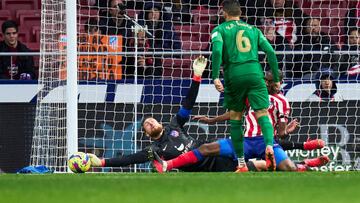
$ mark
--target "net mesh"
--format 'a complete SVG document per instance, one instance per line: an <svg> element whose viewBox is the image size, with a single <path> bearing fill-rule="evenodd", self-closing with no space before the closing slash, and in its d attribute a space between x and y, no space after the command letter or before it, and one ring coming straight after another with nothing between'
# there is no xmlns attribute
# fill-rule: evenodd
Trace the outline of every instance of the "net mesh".
<svg viewBox="0 0 360 203"><path fill-rule="evenodd" d="M221 17L221 1L209 1L179 0L155 2L151 1L113 1L79 1L77 17L78 32L79 120L79 151L92 152L104 158L117 157L136 152L148 145L150 141L143 133L140 126L142 118L147 115L153 116L164 124L168 123L172 115L177 112L181 100L190 85L191 67L191 60L201 53L210 59L210 34L213 28L223 21ZM339 170L348 168L359 169L359 113L357 109L360 94L357 74L359 69L359 32L354 30L359 22L355 8L360 9L358 1L340 1L330 0L316 1L298 0L294 1L272 0L242 0L242 19L250 24L257 26L264 34L276 51L280 67L285 77L283 85L284 94L290 102L292 108L291 119L298 118L302 126L287 139L304 143L307 139L323 138L327 143L328 147L310 152L295 150L287 153L295 160L322 155L329 155L332 162L322 170ZM37 113L32 154L32 163L49 165L59 171L64 171L66 167L66 121L64 91L66 81L65 46L66 37L65 20L65 1L42 0L41 48L40 77L41 90L38 96ZM198 99L193 114L216 116L224 112L221 106L223 97L212 87L209 68L204 73ZM196 122L190 122L187 126L190 135L196 138L220 138L228 136L229 130L227 122L210 126ZM320 78L324 75L331 75L337 90L331 93L329 102L324 95L317 96L317 90L320 86ZM94 169L105 171L150 171L149 164L119 168ZM259 60L267 71L265 56L260 52ZM138 31L135 21L136 14L138 24L146 29Z"/></svg>

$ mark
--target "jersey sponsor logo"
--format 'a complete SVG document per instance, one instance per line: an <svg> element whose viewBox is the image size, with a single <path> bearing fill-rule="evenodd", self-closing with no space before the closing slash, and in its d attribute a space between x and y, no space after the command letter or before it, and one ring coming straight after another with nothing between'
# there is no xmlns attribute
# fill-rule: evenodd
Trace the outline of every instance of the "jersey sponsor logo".
<svg viewBox="0 0 360 203"><path fill-rule="evenodd" d="M178 137L179 136L179 132L175 130L172 130L170 133L170 135L174 137Z"/></svg>
<svg viewBox="0 0 360 203"><path fill-rule="evenodd" d="M177 147L178 146L174 146L174 148L175 148L179 151L183 151L185 147L184 144L181 144L181 145Z"/></svg>
<svg viewBox="0 0 360 203"><path fill-rule="evenodd" d="M218 36L218 32L214 32L211 36L212 40L213 39L217 36Z"/></svg>
<svg viewBox="0 0 360 203"><path fill-rule="evenodd" d="M164 148L161 149L164 151L166 151L167 147L167 143Z"/></svg>

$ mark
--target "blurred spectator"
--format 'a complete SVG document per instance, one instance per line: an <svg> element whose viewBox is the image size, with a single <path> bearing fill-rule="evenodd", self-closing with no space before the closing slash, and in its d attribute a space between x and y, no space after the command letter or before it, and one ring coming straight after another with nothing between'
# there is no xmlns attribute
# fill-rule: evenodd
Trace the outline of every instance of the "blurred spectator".
<svg viewBox="0 0 360 203"><path fill-rule="evenodd" d="M248 23L258 25L263 25L266 18L270 18L274 19L276 30L279 35L285 38L288 44L293 45L297 41L297 37L301 32L301 28L303 24L303 20L305 16L300 8L296 6L292 0L288 1L284 0L272 0L244 1L242 0L242 5L246 6L246 14L248 17Z"/></svg>
<svg viewBox="0 0 360 203"><path fill-rule="evenodd" d="M349 10L347 14L347 18L345 18L344 25L344 33L348 33L349 32L349 28L360 27L360 1L350 1L349 4Z"/></svg>
<svg viewBox="0 0 360 203"><path fill-rule="evenodd" d="M267 18L265 19L264 20L264 24L260 27L263 32L264 35L276 51L284 51L289 50L292 48L286 43L285 42L285 38L278 34L276 30L274 20L271 18ZM287 55L278 53L277 56L276 54L279 64L279 68L283 70L285 64L282 62L286 61L286 59ZM265 55L260 55L258 60L262 61L262 64L265 65L265 68L267 71L269 67L267 65Z"/></svg>
<svg viewBox="0 0 360 203"><path fill-rule="evenodd" d="M181 49L181 43L177 34L173 31L173 27L172 22L167 20L165 21L161 19L162 14L160 5L156 4L152 4L145 11L143 24L147 26L149 32L153 34L153 38L149 38L151 48L152 48L156 51L172 51L175 49Z"/></svg>
<svg viewBox="0 0 360 203"><path fill-rule="evenodd" d="M78 1L81 6L86 6L91 7L96 5L97 1L95 0L80 0Z"/></svg>
<svg viewBox="0 0 360 203"><path fill-rule="evenodd" d="M308 99L308 101L342 101L343 99L342 95L341 94L337 92L337 88L336 83L333 78L330 71L325 71L320 73L318 77L318 81L316 83L316 90Z"/></svg>
<svg viewBox="0 0 360 203"><path fill-rule="evenodd" d="M185 2L184 0L172 0L172 1L165 3L163 7L163 11L165 12L167 16L170 16L171 21L176 24L187 24L191 22L191 16L190 12L191 12L190 8L190 4Z"/></svg>
<svg viewBox="0 0 360 203"><path fill-rule="evenodd" d="M266 18L265 20L264 18L264 25L262 26L261 27L265 37L267 38L270 43L276 51L280 51L289 50L290 48L290 46L285 43L285 38L280 35L279 34L276 30L274 19L270 18Z"/></svg>
<svg viewBox="0 0 360 203"><path fill-rule="evenodd" d="M100 13L101 15L99 25L99 29L102 35L120 35L123 37L122 44L123 44L122 51L125 52L129 49L132 49L130 42L134 39L134 35L131 28L134 24L133 21L125 18L124 14L126 14L126 6L123 0L109 0L107 8ZM129 64L128 60L132 57L122 56L121 64L125 69L124 65Z"/></svg>
<svg viewBox="0 0 360 203"><path fill-rule="evenodd" d="M354 29L350 30L349 34L347 38L347 44L343 45L340 59L339 70L338 70L341 75L346 75L352 76L360 74L360 57L359 52L355 53L350 53L346 51L354 51L352 52L360 51L360 29L356 28L352 28Z"/></svg>
<svg viewBox="0 0 360 203"><path fill-rule="evenodd" d="M98 20L95 18L89 18L89 19L85 25L84 24L85 32L88 34L101 34L101 31L99 29Z"/></svg>
<svg viewBox="0 0 360 203"><path fill-rule="evenodd" d="M299 38L295 47L296 50L303 51L326 51L323 53L312 53L298 54L294 56L292 66L294 67L289 68L290 64L287 65L287 68L292 70L292 77L304 77L305 75L308 77L313 77L315 73L319 71L321 67L326 67L330 68L334 65L333 62L337 62L338 58L337 56L331 53L332 52L337 49L336 45L332 44L330 38L323 33L321 33L320 26L320 19L316 18L309 18L305 21L306 25L303 33ZM301 63L296 63L297 61L301 61Z"/></svg>
<svg viewBox="0 0 360 203"><path fill-rule="evenodd" d="M150 55L138 55L137 62L137 74L139 77L148 76L154 77L155 76L161 76L162 74L162 65L161 58L157 58ZM148 52L151 47L150 46L149 40L148 40L144 31L140 31L138 34L138 52ZM124 70L124 76L127 78L133 78L135 73L135 65L134 67L135 62L135 58L133 57L128 57L127 64ZM130 43L130 44L132 48L127 50L130 51L134 51L135 44L134 46L135 41L133 39Z"/></svg>
<svg viewBox="0 0 360 203"><path fill-rule="evenodd" d="M124 16L126 12L126 6L122 0L110 0L108 5L109 5L107 9L103 10L102 14L101 12L102 17L101 15L99 26L102 34L109 35L121 35L125 38L124 43L126 39L132 36L132 33L131 26L133 26L133 22L131 20L127 20Z"/></svg>
<svg viewBox="0 0 360 203"><path fill-rule="evenodd" d="M323 33L321 33L320 20L319 18L308 18L305 23L305 27L304 31L297 41L296 49L299 50L308 50L325 51L336 50L336 45L332 44L330 38Z"/></svg>
<svg viewBox="0 0 360 203"><path fill-rule="evenodd" d="M34 69L34 65L33 56L0 56L0 79L5 79L18 80L16 79L24 80L28 80L35 79ZM4 40L0 42L0 52L8 53L15 52L32 52L27 47L18 40L18 27L15 21L5 21L2 25L2 31Z"/></svg>
<svg viewBox="0 0 360 203"><path fill-rule="evenodd" d="M342 50L354 50L352 51L360 50L360 28L354 28L350 30L347 39L347 44L343 45Z"/></svg>

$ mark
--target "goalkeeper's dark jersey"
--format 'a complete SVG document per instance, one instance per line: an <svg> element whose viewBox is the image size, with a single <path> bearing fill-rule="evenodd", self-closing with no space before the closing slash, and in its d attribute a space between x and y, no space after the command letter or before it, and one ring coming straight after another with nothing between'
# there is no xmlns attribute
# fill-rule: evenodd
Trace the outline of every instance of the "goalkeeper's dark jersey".
<svg viewBox="0 0 360 203"><path fill-rule="evenodd" d="M197 97L200 83L199 81L193 81L186 97L178 113L171 120L169 124L165 126L163 134L159 140L155 140L152 144L141 151L134 154L123 156L119 158L105 159L105 166L116 167L127 166L131 164L136 164L148 162L153 160L153 151L157 152L163 159L167 160L175 158L182 154L197 148L204 143L212 141L208 141L196 140L187 134L183 128L185 123L189 120L191 109L192 109ZM181 170L186 171L234 171L237 162L229 158L215 157L208 157L199 163L186 167L182 167ZM219 167L225 166L225 169Z"/></svg>

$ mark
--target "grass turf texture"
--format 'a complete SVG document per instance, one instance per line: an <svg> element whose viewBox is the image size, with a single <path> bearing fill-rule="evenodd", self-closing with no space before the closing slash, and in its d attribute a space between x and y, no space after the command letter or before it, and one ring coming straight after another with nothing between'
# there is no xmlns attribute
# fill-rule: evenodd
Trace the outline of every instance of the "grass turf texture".
<svg viewBox="0 0 360 203"><path fill-rule="evenodd" d="M0 175L0 202L34 202L38 203L47 202L51 203L58 202L84 203L97 202L116 202L120 203L133 202L157 203L164 202L178 202L185 203L196 202L217 203L228 202L232 203L265 202L285 202L290 203L294 202L309 203L316 202L333 203L355 203L360 202L360 172L352 172L322 173L317 172L309 173L281 173L246 173L242 174L226 173L169 173L165 174L147 173L140 173L136 174L126 173L98 174L61 174L39 175L22 175L8 174Z"/></svg>

